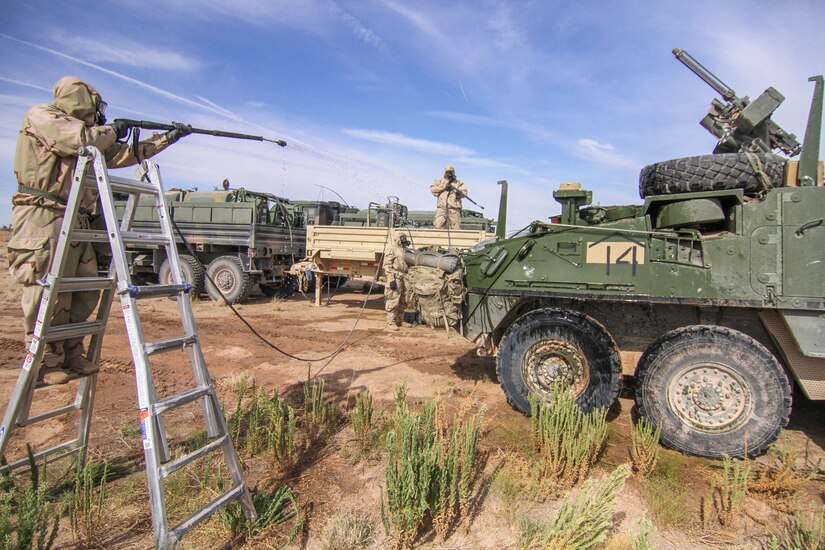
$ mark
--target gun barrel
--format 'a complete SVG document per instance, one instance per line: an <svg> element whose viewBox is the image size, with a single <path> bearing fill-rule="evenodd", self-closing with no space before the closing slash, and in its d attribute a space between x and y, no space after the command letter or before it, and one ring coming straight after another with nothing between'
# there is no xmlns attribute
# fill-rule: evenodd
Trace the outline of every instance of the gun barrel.
<svg viewBox="0 0 825 550"><path fill-rule="evenodd" d="M677 59L718 93L726 100L731 101L736 100L736 95L735 91L717 77L695 59L687 52L678 48L674 48L672 52Z"/></svg>

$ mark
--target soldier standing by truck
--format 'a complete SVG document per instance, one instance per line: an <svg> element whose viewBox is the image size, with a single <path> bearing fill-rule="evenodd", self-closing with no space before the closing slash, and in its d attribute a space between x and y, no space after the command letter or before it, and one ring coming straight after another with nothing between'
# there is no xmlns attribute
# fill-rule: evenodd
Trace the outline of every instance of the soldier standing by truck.
<svg viewBox="0 0 825 550"><path fill-rule="evenodd" d="M129 127L115 122L107 126L104 114L107 105L95 89L77 77L67 76L57 81L54 87L54 102L35 105L24 116L17 145L13 167L19 188L12 198L13 234L8 244L10 273L17 282L23 285L22 304L26 343L30 343L44 288L37 283L48 274L56 247L73 178L78 148L90 145L97 147L104 153L109 168L127 167L156 154L190 132L186 125L176 125L175 129L140 142L137 154L127 144L116 141L126 137ZM70 370L82 374L92 374L98 368L86 359L82 338L48 343L40 373L47 384L67 383ZM87 319L96 306L99 295L96 291L71 294L60 294L52 325L81 322ZM91 243L71 243L64 277L97 277L97 262ZM88 229L97 201L97 191L89 189L83 198L77 228Z"/></svg>
<svg viewBox="0 0 825 550"><path fill-rule="evenodd" d="M436 229L448 228L454 230L461 229L461 219L462 199L468 195L466 184L462 180L456 179L455 168L451 165L446 165L443 178L435 179L430 187L431 193L437 197L437 208L433 223Z"/></svg>
<svg viewBox="0 0 825 550"><path fill-rule="evenodd" d="M384 254L383 265L387 280L384 293L385 301L385 309L387 313L386 322L386 331L398 331L406 304L406 297L404 277L409 269L404 259L404 249L410 244L405 234L401 234L396 241Z"/></svg>

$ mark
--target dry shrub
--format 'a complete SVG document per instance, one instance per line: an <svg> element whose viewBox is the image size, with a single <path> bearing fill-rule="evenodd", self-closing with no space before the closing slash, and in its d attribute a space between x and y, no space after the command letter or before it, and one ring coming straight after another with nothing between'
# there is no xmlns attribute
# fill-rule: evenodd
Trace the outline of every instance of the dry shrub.
<svg viewBox="0 0 825 550"><path fill-rule="evenodd" d="M756 466L753 478L748 484L748 494L785 513L790 513L796 508L793 499L804 483L811 479L812 475L810 472L802 472L794 466L801 453L792 449L777 448L773 449L770 463Z"/></svg>
<svg viewBox="0 0 825 550"><path fill-rule="evenodd" d="M352 550L360 548L366 548L373 539L373 519L365 515L348 511L332 516L321 532L320 539L322 550Z"/></svg>

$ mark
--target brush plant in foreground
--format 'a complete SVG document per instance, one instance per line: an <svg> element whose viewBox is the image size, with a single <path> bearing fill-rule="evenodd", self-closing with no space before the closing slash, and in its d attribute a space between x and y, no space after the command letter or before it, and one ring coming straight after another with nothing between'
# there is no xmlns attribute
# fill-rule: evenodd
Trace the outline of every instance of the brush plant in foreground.
<svg viewBox="0 0 825 550"><path fill-rule="evenodd" d="M527 518L521 518L518 523L520 547L526 549L561 550L587 550L595 547L604 540L608 531L611 527L619 495L631 470L629 463L618 467L604 478L586 480L578 493L564 499L561 506L549 522L545 523Z"/></svg>
<svg viewBox="0 0 825 550"><path fill-rule="evenodd" d="M635 425L631 424L630 435L631 442L630 451L631 462L634 473L641 479L647 478L653 471L658 460L659 450L659 443L661 431L661 426L654 426L651 422L644 418L640 418Z"/></svg>
<svg viewBox="0 0 825 550"><path fill-rule="evenodd" d="M429 401L421 413L411 412L402 396L396 403L397 427L387 434L386 445L388 460L386 471L386 506L382 496L382 519L387 530L391 525L396 531L398 547L407 547L413 542L428 517L439 536L443 537L466 510L471 498L477 473L477 451L484 408L464 422L455 419L452 426L442 431L436 428L437 402Z"/></svg>
<svg viewBox="0 0 825 550"><path fill-rule="evenodd" d="M607 432L606 409L597 409L589 413L584 413L568 389L558 386L553 391L548 401L537 401L531 394L530 398L531 412L531 425L534 444L539 453L539 475L553 485L563 488L569 488L583 481L603 446Z"/></svg>

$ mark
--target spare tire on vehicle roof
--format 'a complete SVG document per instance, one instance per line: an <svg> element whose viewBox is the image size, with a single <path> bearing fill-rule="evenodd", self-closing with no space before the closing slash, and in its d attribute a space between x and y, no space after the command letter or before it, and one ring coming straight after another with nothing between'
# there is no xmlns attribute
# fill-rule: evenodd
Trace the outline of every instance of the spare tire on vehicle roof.
<svg viewBox="0 0 825 550"><path fill-rule="evenodd" d="M642 198L654 195L735 189L743 189L746 196L754 196L769 188L784 186L784 170L788 159L772 154L734 153L725 153L679 158L652 164L643 168L640 174L639 185L639 193ZM760 169L764 176L760 175Z"/></svg>

